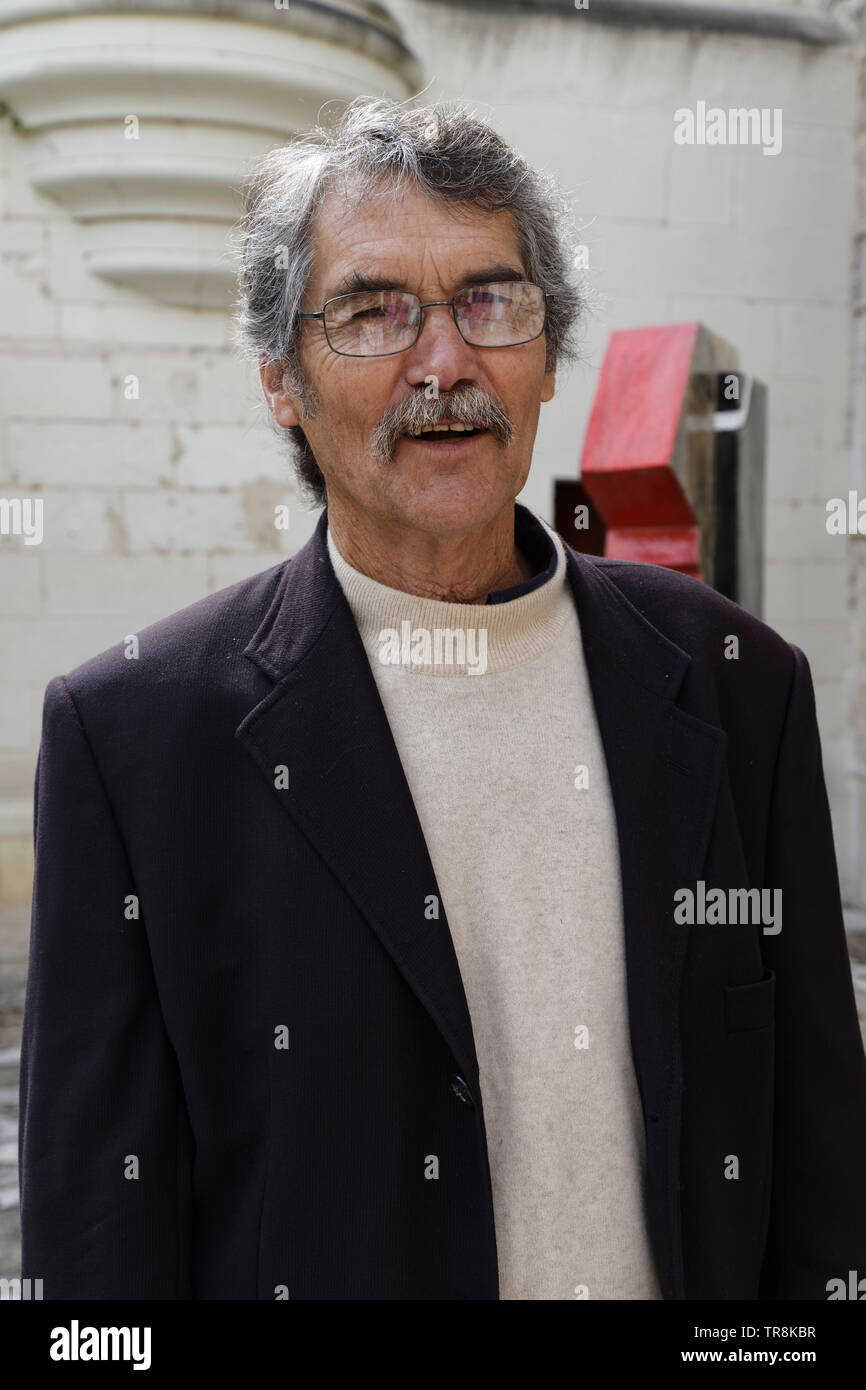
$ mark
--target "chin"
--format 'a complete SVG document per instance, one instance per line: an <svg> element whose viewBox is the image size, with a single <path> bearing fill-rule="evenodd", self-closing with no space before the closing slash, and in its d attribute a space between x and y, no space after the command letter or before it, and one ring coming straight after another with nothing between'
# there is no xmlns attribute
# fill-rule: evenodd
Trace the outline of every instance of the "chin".
<svg viewBox="0 0 866 1390"><path fill-rule="evenodd" d="M513 505L519 486L513 492L503 486L503 479L490 480L480 479L464 475L425 480L424 484L409 491L401 490L400 498L394 498L400 515L406 524L436 534L457 533L492 522L506 506Z"/></svg>

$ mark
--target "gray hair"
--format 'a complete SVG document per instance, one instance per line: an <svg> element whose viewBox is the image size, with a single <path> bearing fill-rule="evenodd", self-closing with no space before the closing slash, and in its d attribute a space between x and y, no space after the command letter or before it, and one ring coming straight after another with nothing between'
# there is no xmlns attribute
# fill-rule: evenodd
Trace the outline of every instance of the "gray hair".
<svg viewBox="0 0 866 1390"><path fill-rule="evenodd" d="M462 104L409 107L393 100L358 97L349 104L333 130L317 127L309 135L270 150L253 167L243 185L244 213L235 235L240 264L234 342L255 362L283 364L285 381L301 403L302 413L312 417L318 406L318 396L299 368L300 308L311 270L313 222L327 192L338 187L356 207L373 196L389 181L399 188L407 180L434 200L487 211L509 210L513 215L528 276L547 294L546 369L578 358L575 333L585 300L570 279L575 239L568 234L573 214L553 178L531 167L492 128L469 113ZM302 492L317 506L327 503L325 481L301 426L278 428L294 444L295 466Z"/></svg>

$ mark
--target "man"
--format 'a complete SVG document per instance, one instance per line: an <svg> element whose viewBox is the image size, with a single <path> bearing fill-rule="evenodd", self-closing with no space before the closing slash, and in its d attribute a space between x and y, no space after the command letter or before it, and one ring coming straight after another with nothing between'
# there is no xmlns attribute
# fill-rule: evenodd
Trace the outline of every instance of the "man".
<svg viewBox="0 0 866 1390"><path fill-rule="evenodd" d="M48 685L37 779L35 900L22 1063L22 1226L25 1275L44 1278L44 1297L246 1299L827 1299L831 1281L866 1268L866 1063L856 1021L809 669L803 654L712 589L665 569L583 557L516 500L530 468L539 411L572 347L579 305L550 187L489 129L459 110L358 101L335 131L268 154L250 181L242 233L241 324L277 425L291 432L303 484L325 506L314 537L295 557L169 617Z"/></svg>

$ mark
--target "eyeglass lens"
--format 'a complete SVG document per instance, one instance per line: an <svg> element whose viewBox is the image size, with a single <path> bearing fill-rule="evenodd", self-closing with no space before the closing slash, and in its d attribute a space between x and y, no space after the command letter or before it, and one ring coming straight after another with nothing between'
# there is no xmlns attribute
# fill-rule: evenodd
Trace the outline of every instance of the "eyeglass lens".
<svg viewBox="0 0 866 1390"><path fill-rule="evenodd" d="M421 310L419 297L396 289L352 293L330 301L325 307L325 326L332 349L345 354L364 356L387 355L412 345L418 336ZM544 296L539 287L528 282L496 282L462 289L453 297L458 325L466 341L476 346L507 346L529 341L540 335L544 322Z"/></svg>

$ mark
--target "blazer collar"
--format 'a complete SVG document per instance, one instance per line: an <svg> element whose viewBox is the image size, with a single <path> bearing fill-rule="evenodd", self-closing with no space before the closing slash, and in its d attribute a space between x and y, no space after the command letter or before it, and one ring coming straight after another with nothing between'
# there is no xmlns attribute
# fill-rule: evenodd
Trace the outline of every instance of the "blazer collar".
<svg viewBox="0 0 866 1390"><path fill-rule="evenodd" d="M575 596L585 652L591 667L595 659L610 662L623 675L664 698L675 699L690 661L689 655L659 631L633 606L595 560L575 551L564 541L568 573ZM341 608L348 607L328 555L326 539L327 510L322 511L311 540L287 562L269 609L243 653L277 682L296 666Z"/></svg>

